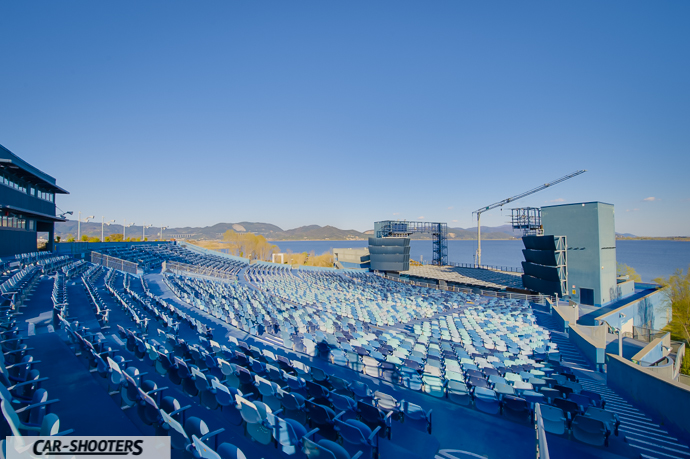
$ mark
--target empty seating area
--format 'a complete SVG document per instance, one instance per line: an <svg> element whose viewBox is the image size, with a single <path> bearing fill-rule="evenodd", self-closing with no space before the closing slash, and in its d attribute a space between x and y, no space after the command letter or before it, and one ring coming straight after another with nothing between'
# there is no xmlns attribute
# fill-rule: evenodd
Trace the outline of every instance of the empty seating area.
<svg viewBox="0 0 690 459"><path fill-rule="evenodd" d="M243 285L212 281L206 279L172 275L166 274L164 278L167 286L180 299L204 312L214 316L237 328L253 335L262 335L266 330L275 332L289 309L294 309L294 306L276 297L266 295L259 291Z"/></svg>
<svg viewBox="0 0 690 459"><path fill-rule="evenodd" d="M160 257L154 252L145 250L144 246L138 246L134 245L129 247L120 247L110 248L102 251L103 254L123 260L129 261L137 264L141 269L148 270L159 268L164 259Z"/></svg>
<svg viewBox="0 0 690 459"><path fill-rule="evenodd" d="M75 262L69 256L58 256L45 252L38 253L21 254L9 259L3 260L3 270L0 274L0 306L9 307L15 310L20 307L43 274L49 274Z"/></svg>
<svg viewBox="0 0 690 459"><path fill-rule="evenodd" d="M548 329L539 325L529 302L416 287L362 272L296 270L267 263L245 264L227 258L214 267L235 270L238 281L168 273L137 276L70 259L50 279L53 317L58 332L98 388L84 398L84 406L70 406L70 410L88 410L88 396L105 399L142 435L170 435L175 457L259 458L263 457L366 458L444 457L444 448L492 457L512 454L510 445L465 443L476 433L514 439L533 438L536 406L540 405L541 421L547 434L573 445L557 451L574 451L561 457L579 457L578 452L614 451L614 457L627 457L618 415L608 410L603 397L561 361L561 354ZM7 432L37 432L35 418L16 418L4 404L10 396L30 406L36 395L47 403L43 415L49 433L80 435L80 425L56 425L64 416L59 403L49 401L50 382L40 378L40 365L32 357L16 319L21 306L3 308L0 323L4 364L0 389ZM189 263L216 263L206 256L170 244L136 249L152 258ZM16 266L0 284L20 290L28 297L44 270L38 266ZM514 457L534 457L533 440L523 440ZM23 406L16 400L9 408Z"/></svg>
<svg viewBox="0 0 690 459"><path fill-rule="evenodd" d="M195 252L176 245L162 245L158 246L149 246L141 248L148 252L156 255L165 260L170 261L198 266L224 272L229 275L236 275L244 268L249 265L245 262L220 255Z"/></svg>
<svg viewBox="0 0 690 459"><path fill-rule="evenodd" d="M485 413L505 416L517 421L532 423L535 403L544 404L546 413L562 412L565 423L562 434L569 432L576 439L592 444L607 444L613 423L603 424L593 419L592 413L603 408L597 395L582 391L569 368L560 366L560 356L557 345L549 340L549 332L538 325L529 304L525 301L490 298L471 294L443 292L400 284L362 273L341 274L324 272L300 272L296 275L281 267L253 266L246 271L246 279L264 293L280 298L289 307L270 313L282 317L277 323L284 347L314 357L322 357L334 364L457 404L474 408ZM251 315L251 301L245 288L241 297L237 295L235 287L223 282L169 275L165 278L176 285L172 289L181 300L228 323L229 304L236 305L241 313ZM269 326L263 328L242 326L242 330L252 335L278 334L278 330ZM606 427L591 434L593 424Z"/></svg>
<svg viewBox="0 0 690 459"><path fill-rule="evenodd" d="M87 330L61 316L59 320L72 348L118 405L136 415L145 435L170 435L173 450L195 453L199 447L215 451L222 457L394 457L378 453L404 445L403 439L391 446L391 438L424 438L423 442L408 445L419 452L418 457L434 457L439 448L439 441L432 436L432 413L420 406L371 389L363 382L352 383L327 371L235 339L223 345L197 332L188 322L190 333L183 339L179 329L171 329L164 318L155 316L153 308L158 304L149 297L146 281L109 271L104 277L112 302L119 305L126 319L119 321L117 334L124 344L118 349L102 330ZM225 441L232 436L245 438L239 444ZM139 325L145 318L152 322L147 328ZM415 433L407 434L405 429L415 429Z"/></svg>

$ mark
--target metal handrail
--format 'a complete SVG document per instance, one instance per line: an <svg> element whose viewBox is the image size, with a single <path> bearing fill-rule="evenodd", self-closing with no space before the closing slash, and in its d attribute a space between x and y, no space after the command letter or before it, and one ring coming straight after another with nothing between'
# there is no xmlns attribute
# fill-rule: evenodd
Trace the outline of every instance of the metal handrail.
<svg viewBox="0 0 690 459"><path fill-rule="evenodd" d="M471 263L460 263L450 262L449 265L459 267L467 268L482 269L494 271L513 272L520 273L524 273L524 270L521 268L502 266L492 265L479 265Z"/></svg>

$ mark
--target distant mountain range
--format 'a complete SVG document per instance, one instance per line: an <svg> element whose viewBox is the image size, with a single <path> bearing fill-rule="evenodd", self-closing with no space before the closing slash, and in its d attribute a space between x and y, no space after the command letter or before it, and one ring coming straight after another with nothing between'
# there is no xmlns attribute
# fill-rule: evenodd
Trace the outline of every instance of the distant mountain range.
<svg viewBox="0 0 690 459"><path fill-rule="evenodd" d="M251 222L242 222L238 223L219 223L215 225L206 227L185 227L164 229L164 238L191 239L221 239L224 233L230 229L240 233L249 232L262 235L271 240L281 241L290 240L364 240L373 235L373 230L362 232L354 230L345 230L330 226L310 225L292 229L284 230L274 224ZM504 240L517 238L521 237L521 233L513 231L509 224L496 227L482 227L482 239ZM448 239L459 240L476 240L476 228L448 228ZM78 230L76 220L55 224L55 235L65 239L71 234L76 239ZM101 223L95 222L81 223L81 234L101 238ZM126 237L143 237L143 226L133 226L126 229ZM123 225L113 224L104 228L104 235L108 236L112 234L123 233ZM146 237L150 240L160 238L161 227L146 228ZM412 236L412 239L429 239L427 235L418 234Z"/></svg>

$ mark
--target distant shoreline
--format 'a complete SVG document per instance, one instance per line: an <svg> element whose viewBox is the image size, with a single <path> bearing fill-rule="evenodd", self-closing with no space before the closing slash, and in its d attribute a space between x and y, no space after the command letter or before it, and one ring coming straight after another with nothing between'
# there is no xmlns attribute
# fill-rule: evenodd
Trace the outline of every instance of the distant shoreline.
<svg viewBox="0 0 690 459"><path fill-rule="evenodd" d="M368 241L368 237L367 239L277 239L267 239L268 242L347 242L364 241ZM516 241L521 240L517 238L507 239L482 239L482 241ZM477 241L477 239L452 239L448 238L447 241ZM432 239L413 239L411 240L432 241Z"/></svg>
<svg viewBox="0 0 690 459"><path fill-rule="evenodd" d="M616 238L617 241L669 241L686 242L690 242L690 237L637 237L633 238L629 237L624 237L620 238Z"/></svg>

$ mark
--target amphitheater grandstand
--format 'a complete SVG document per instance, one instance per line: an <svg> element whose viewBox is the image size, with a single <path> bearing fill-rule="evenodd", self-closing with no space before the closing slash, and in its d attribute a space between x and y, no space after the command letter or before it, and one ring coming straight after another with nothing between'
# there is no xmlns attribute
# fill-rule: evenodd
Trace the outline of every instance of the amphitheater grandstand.
<svg viewBox="0 0 690 459"><path fill-rule="evenodd" d="M690 458L690 450L683 432L672 432L630 399L607 385L606 373L599 372L570 340L549 308L522 300L416 286L357 270L301 269L207 252L176 243L134 244L101 250L101 254L138 264L137 275L72 257L43 253L24 254L1 260L2 351L0 390L5 435L170 435L174 457L243 458L477 458L546 458ZM199 267L198 272L168 269L168 265ZM231 273L232 279L198 273L206 272Z"/></svg>

